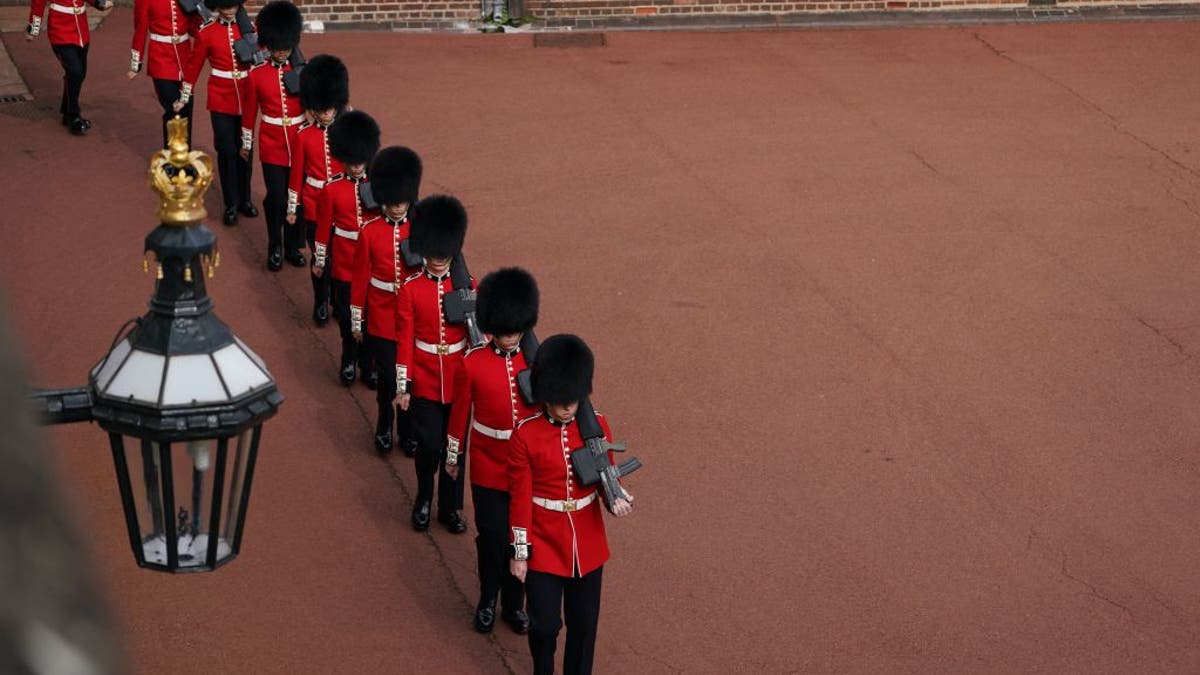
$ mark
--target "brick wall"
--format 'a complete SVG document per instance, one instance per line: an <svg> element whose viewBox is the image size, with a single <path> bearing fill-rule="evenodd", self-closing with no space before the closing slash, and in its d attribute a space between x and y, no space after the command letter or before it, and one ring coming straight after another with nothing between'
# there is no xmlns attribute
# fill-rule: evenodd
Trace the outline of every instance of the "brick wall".
<svg viewBox="0 0 1200 675"><path fill-rule="evenodd" d="M525 0L526 16L534 18L537 25L549 28L601 29L627 27L680 27L708 25L743 26L787 25L789 21L818 13L857 12L919 12L931 10L1007 10L1025 8L1041 8L1056 4L1060 7L1098 7L1118 5L1146 6L1138 0L798 0L783 2L756 0ZM455 30L478 26L481 8L478 0L295 0L301 7L306 21L321 21L327 30ZM1196 0L1154 0L1154 4L1189 5ZM265 0L249 0L247 7L253 15Z"/></svg>

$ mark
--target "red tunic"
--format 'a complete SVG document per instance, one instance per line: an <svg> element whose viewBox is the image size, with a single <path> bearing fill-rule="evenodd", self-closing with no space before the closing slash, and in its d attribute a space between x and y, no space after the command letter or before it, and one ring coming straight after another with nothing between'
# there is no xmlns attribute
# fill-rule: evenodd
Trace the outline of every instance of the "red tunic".
<svg viewBox="0 0 1200 675"><path fill-rule="evenodd" d="M423 271L409 276L397 298L394 316L397 347L397 373L398 385L406 378L412 382L409 391L413 396L445 404L451 402L455 380L461 367L467 345L467 332L464 325L446 323L442 303L443 296L454 291L449 271L441 279ZM476 285L472 278L472 289Z"/></svg>
<svg viewBox="0 0 1200 675"><path fill-rule="evenodd" d="M86 13L86 2L82 0L46 0L31 0L29 20L30 33L36 36L41 32L43 17L48 3L50 10L47 20L48 28L47 32L50 45L76 45L82 48L90 43L90 33Z"/></svg>
<svg viewBox="0 0 1200 675"><path fill-rule="evenodd" d="M148 77L181 82L185 65L190 59L193 47L191 37L197 32L199 25L198 15L188 15L181 10L176 0L134 0L134 29L131 50L131 65L145 65Z"/></svg>
<svg viewBox="0 0 1200 675"><path fill-rule="evenodd" d="M335 280L348 282L352 280L355 259L358 247L360 231L367 224L380 218L378 210L364 210L358 196L358 184L367 182L366 174L360 179L340 174L333 178L320 193L314 220L317 226L314 239L316 264L324 267L327 254L333 258L330 272Z"/></svg>
<svg viewBox="0 0 1200 675"><path fill-rule="evenodd" d="M241 115L243 94L246 87L245 79L250 74L237 60L232 44L242 36L235 20L227 23L222 20L216 20L201 28L197 33L190 60L185 64L183 81L184 101L190 96L206 60L211 63L211 70L207 86L207 109L212 112Z"/></svg>
<svg viewBox="0 0 1200 675"><path fill-rule="evenodd" d="M603 514L604 506L602 496L596 493L598 485L587 487L576 485L569 459L570 452L584 445L575 420L563 425L542 413L522 421L512 436L508 468L508 483L511 496L509 518L514 544L526 539L530 545L528 564L530 570L566 577L583 576L604 564L609 557ZM582 500L590 497L592 502L574 511L556 511L534 504L533 497L556 500ZM611 440L611 432L603 416L597 416L606 438Z"/></svg>
<svg viewBox="0 0 1200 675"><path fill-rule="evenodd" d="M455 379L447 445L447 452L467 452L469 446L471 457L469 473L472 484L496 490L508 491L507 470L510 440L496 437L510 435L518 422L534 413L535 408L526 403L519 393L516 377L526 366L525 355L518 349L506 353L491 343L484 346L472 349L466 355ZM469 444L465 442L469 423Z"/></svg>
<svg viewBox="0 0 1200 675"><path fill-rule="evenodd" d="M253 148L253 130L256 114L262 113L259 129L259 155L263 163L291 167L294 148L298 145L297 136L300 125L306 121L298 96L288 94L284 84L284 75L292 69L290 63L278 64L270 60L251 69L243 90L242 137L242 148L249 150Z"/></svg>
<svg viewBox="0 0 1200 675"><path fill-rule="evenodd" d="M383 339L396 341L396 298L405 280L414 270L405 265L400 245L409 235L410 226L407 218L397 223L385 217L366 225L361 232L351 282L351 310L352 324L356 330L362 330L363 309L367 310L366 333Z"/></svg>
<svg viewBox="0 0 1200 675"><path fill-rule="evenodd" d="M301 207L305 218L315 221L317 212L317 198L325 184L335 175L345 171L345 167L329 153L326 127L314 122L301 125L297 134L289 178L288 205L287 213L291 215L296 213L297 207Z"/></svg>

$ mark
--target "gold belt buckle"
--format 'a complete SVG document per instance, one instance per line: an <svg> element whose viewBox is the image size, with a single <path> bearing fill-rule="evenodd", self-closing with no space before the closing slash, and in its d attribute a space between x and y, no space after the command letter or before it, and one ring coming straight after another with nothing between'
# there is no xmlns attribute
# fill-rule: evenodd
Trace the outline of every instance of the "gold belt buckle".
<svg viewBox="0 0 1200 675"><path fill-rule="evenodd" d="M437 344L437 353L440 355L449 355L449 345L445 344Z"/></svg>
<svg viewBox="0 0 1200 675"><path fill-rule="evenodd" d="M564 512L572 512L577 510L577 505L575 499L568 499L563 501L563 508Z"/></svg>
<svg viewBox="0 0 1200 675"><path fill-rule="evenodd" d="M282 117L283 126L286 126L284 127L290 126L291 122L291 118L287 116Z"/></svg>

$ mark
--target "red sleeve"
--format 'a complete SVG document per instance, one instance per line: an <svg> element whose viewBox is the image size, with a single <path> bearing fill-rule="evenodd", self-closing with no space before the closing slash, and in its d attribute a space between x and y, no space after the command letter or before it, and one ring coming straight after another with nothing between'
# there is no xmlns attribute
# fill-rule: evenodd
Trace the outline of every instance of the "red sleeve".
<svg viewBox="0 0 1200 675"><path fill-rule="evenodd" d="M351 283L351 294L350 303L352 308L358 308L359 312L364 308L370 281L370 239L373 232L377 229L369 223L361 232L353 264Z"/></svg>
<svg viewBox="0 0 1200 675"><path fill-rule="evenodd" d="M327 250L331 238L333 215L333 201L332 190L327 187L319 192L317 204L317 213L313 215L316 226L314 239L316 243Z"/></svg>
<svg viewBox="0 0 1200 675"><path fill-rule="evenodd" d="M204 38L202 33L198 33L191 56L184 69L184 84L191 85L193 88L198 79L200 73L208 57L208 47L207 42Z"/></svg>
<svg viewBox="0 0 1200 675"><path fill-rule="evenodd" d="M510 543L517 544L521 538L527 537L527 532L531 525L532 515L532 474L528 448L519 429L511 437L508 458L508 485L510 497L509 520L511 531Z"/></svg>
<svg viewBox="0 0 1200 675"><path fill-rule="evenodd" d="M145 67L145 60L146 54L145 50L146 44L149 20L149 5L152 0L135 0L134 7L134 29L131 47L131 50L139 54L139 60Z"/></svg>
<svg viewBox="0 0 1200 675"><path fill-rule="evenodd" d="M395 321L397 348L397 360L398 372L405 372L405 378L412 382L414 374L412 364L414 346L413 301L408 284L405 284L397 295L396 302ZM413 390L410 386L409 391Z"/></svg>
<svg viewBox="0 0 1200 675"><path fill-rule="evenodd" d="M40 25L42 18L45 13L46 1L44 0L31 0L30 7L29 24L34 26L35 20Z"/></svg>
<svg viewBox="0 0 1200 675"><path fill-rule="evenodd" d="M202 25L202 19L201 19L198 11L189 15L188 16L188 27L187 32L193 39L197 38L200 29Z"/></svg>
<svg viewBox="0 0 1200 675"><path fill-rule="evenodd" d="M455 377L451 407L451 412L448 424L448 446L452 444L461 447L461 452L465 454L467 449L466 438L469 433L468 424L472 403L469 369L464 360Z"/></svg>
<svg viewBox="0 0 1200 675"><path fill-rule="evenodd" d="M242 95L242 139L244 148L247 135L252 139L254 127L258 112L258 80L262 79L257 73L261 68L261 66L251 71Z"/></svg>
<svg viewBox="0 0 1200 675"><path fill-rule="evenodd" d="M293 153L292 162L289 174L288 189L288 214L296 212L296 206L300 204L304 176L305 154L305 147L304 130L297 134L297 147ZM311 219L314 214L306 216Z"/></svg>

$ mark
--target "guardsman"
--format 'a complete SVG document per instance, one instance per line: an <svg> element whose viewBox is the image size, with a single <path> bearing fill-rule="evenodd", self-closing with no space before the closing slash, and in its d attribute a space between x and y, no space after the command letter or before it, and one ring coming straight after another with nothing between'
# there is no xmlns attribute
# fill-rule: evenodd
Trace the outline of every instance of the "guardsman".
<svg viewBox="0 0 1200 675"><path fill-rule="evenodd" d="M90 43L90 32L87 19L86 0L31 0L26 39L31 40L40 34L47 5L50 11L47 18L49 42L64 71L62 96L60 106L61 123L74 135L84 135L91 127L91 121L82 117L79 100L83 83L87 73L87 62ZM92 5L102 11L109 9L113 4L112 0L93 0Z"/></svg>
<svg viewBox="0 0 1200 675"><path fill-rule="evenodd" d="M205 0L206 5L216 13L216 18L198 30L190 59L185 66L180 98L173 104L173 110L179 112L190 102L195 85L206 62L212 64L207 85L207 108L210 113L219 178L224 206L223 221L224 225L236 225L239 212L246 217L257 217L258 211L250 201L251 159L240 155L243 100L249 69L238 61L233 44L242 36L236 18L241 4L238 0Z"/></svg>
<svg viewBox="0 0 1200 675"><path fill-rule="evenodd" d="M306 261L300 250L303 246L303 234L296 225L285 226L288 186L300 125L306 120L298 92L289 94L284 78L292 69L291 57L300 42L303 20L299 9L289 0L272 0L260 10L256 19L258 44L270 54L265 62L251 69L244 92L243 111L241 126L241 157L248 158L254 146L254 120L261 111L258 139L258 150L266 192L263 202L263 212L268 238L267 268L278 272L284 259L296 267L305 267Z"/></svg>
<svg viewBox="0 0 1200 675"><path fill-rule="evenodd" d="M365 371L369 363L351 331L350 301L353 272L361 231L366 223L380 217L378 210L365 208L360 197L360 186L368 182L367 168L378 151L380 140L380 128L373 118L361 111L349 111L339 116L328 130L328 147L332 160L345 167L343 173L334 174L316 197L313 274L317 278L331 279L333 310L340 329L342 343L339 376L344 385L353 384L356 373L356 363Z"/></svg>
<svg viewBox="0 0 1200 675"><path fill-rule="evenodd" d="M455 197L436 195L424 199L415 206L410 243L412 250L423 258L423 269L407 278L397 299L395 315L397 342L395 382L398 390L397 402L402 409L409 410L413 435L416 441L415 466L418 482L418 492L412 511L412 526L419 531L428 530L435 477L438 473L438 520L453 534L466 532L467 526L460 513L463 503L463 476L451 477L445 470L445 450L453 388L468 344L466 326L447 323L443 306L443 296L455 292L450 272L451 261L461 253L467 229L467 213Z"/></svg>
<svg viewBox="0 0 1200 675"><path fill-rule="evenodd" d="M417 153L406 147L392 146L379 152L371 167L371 194L381 210L382 217L366 224L361 233L353 269L351 292L351 317L353 333L361 340L373 367L366 376L368 386L376 390L378 412L374 444L379 453L388 454L393 446L396 423L394 366L397 352L396 319L396 300L405 279L413 270L405 263L402 249L410 231L408 212L418 197L423 165Z"/></svg>
<svg viewBox="0 0 1200 675"><path fill-rule="evenodd" d="M502 608L501 617L517 634L527 633L528 623L521 582L511 575L508 562L509 504L507 469L511 435L518 422L537 411L520 396L516 375L528 366L519 345L523 335L537 324L539 293L534 277L521 268L502 268L483 277L478 288L476 312L479 329L491 336L489 344L468 351L456 378L446 445L446 472L457 480L459 457L471 453L470 482L474 508L480 597L474 615L474 629L485 634L494 628L498 594Z"/></svg>
<svg viewBox="0 0 1200 675"><path fill-rule="evenodd" d="M300 74L300 102L312 119L300 126L289 178L286 221L290 226L302 219L306 239L312 256L310 263L315 266L315 243L317 208L317 198L324 186L334 175L345 172L344 164L331 154L329 146L328 129L340 112L349 104L349 83L348 72L342 61L335 56L320 54L309 60ZM323 326L329 319L330 275L312 274L313 300L313 321Z"/></svg>
<svg viewBox="0 0 1200 675"><path fill-rule="evenodd" d="M162 121L163 147L167 144L167 122L177 115L188 118L188 143L190 148L192 130L191 117L193 106L191 100L178 112L173 110L173 103L180 97L184 69L191 57L193 36L199 28L199 14L185 13L176 0L134 0L134 27L128 78L132 79L144 69L152 80L156 96L163 110Z"/></svg>
<svg viewBox="0 0 1200 675"><path fill-rule="evenodd" d="M554 335L540 345L531 368L531 381L534 398L543 403L544 411L521 422L512 436L508 471L512 554L511 572L525 583L530 622L529 643L535 674L552 675L558 634L565 620L566 634L562 673L584 675L591 673L598 621L603 567L609 556L603 516L604 504L596 485L582 486L573 474L569 453L584 445L575 417L580 402L591 394L595 358L584 341L573 335ZM611 505L614 514L622 517L631 513L633 498L627 491ZM611 432L603 416L596 415L606 438L611 442Z"/></svg>

